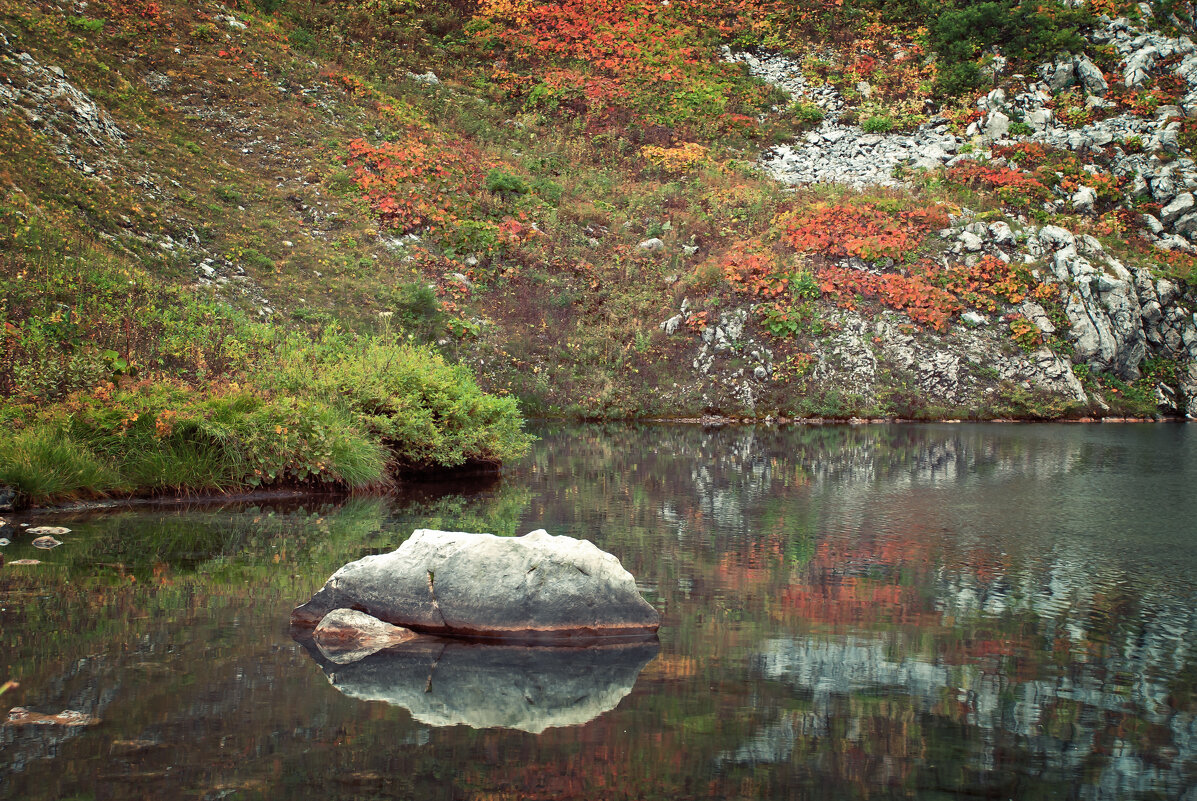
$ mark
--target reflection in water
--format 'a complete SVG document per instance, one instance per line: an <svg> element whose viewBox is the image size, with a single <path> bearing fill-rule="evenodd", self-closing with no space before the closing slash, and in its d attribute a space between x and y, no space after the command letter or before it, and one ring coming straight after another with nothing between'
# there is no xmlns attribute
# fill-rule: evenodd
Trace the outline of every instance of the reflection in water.
<svg viewBox="0 0 1197 801"><path fill-rule="evenodd" d="M332 685L349 697L366 701L380 701L407 709L416 720L432 726L464 725L478 729L497 727L539 733L550 727L582 725L615 708L628 693L646 664L658 653L657 643L578 648L487 645L423 637L346 665L324 660L320 652L309 645L309 653L320 663Z"/></svg>
<svg viewBox="0 0 1197 801"><path fill-rule="evenodd" d="M418 494L333 504L103 514L58 520L74 529L68 544L42 555L22 540L5 549L6 557L45 556L41 573L0 570L0 675L23 683L4 703L52 713L68 708L103 718L103 725L69 732L0 727L0 798L261 797L495 799L518 798L1197 798L1197 545L1192 534L1197 512L1197 429L1184 426L909 426L770 428L651 426L545 426L530 458L493 487L418 488ZM283 633L290 608L346 561L392 549L416 527L514 534L539 527L590 540L619 557L663 616L660 652L602 663L556 661L537 649L383 652L345 667L314 660Z"/></svg>

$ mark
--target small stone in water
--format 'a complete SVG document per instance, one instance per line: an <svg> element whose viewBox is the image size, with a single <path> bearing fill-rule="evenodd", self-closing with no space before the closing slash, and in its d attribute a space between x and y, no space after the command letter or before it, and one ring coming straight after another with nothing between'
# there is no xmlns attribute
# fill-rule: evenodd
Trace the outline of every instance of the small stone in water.
<svg viewBox="0 0 1197 801"><path fill-rule="evenodd" d="M98 724L100 719L82 712L71 710L65 710L54 715L50 715L34 712L22 707L15 707L10 710L7 725L51 725L74 726L86 726Z"/></svg>
<svg viewBox="0 0 1197 801"><path fill-rule="evenodd" d="M24 565L36 565L41 564L41 560L29 559L20 559L7 563L11 566Z"/></svg>
<svg viewBox="0 0 1197 801"><path fill-rule="evenodd" d="M6 538L0 538L0 547L2 547L6 546L10 544L10 540Z"/></svg>
<svg viewBox="0 0 1197 801"><path fill-rule="evenodd" d="M63 543L52 536L42 536L33 540L32 545L37 548L42 549L51 549L62 544Z"/></svg>
<svg viewBox="0 0 1197 801"><path fill-rule="evenodd" d="M54 537L63 536L71 532L71 529L59 526L41 526L28 529L28 533L34 536L47 536Z"/></svg>

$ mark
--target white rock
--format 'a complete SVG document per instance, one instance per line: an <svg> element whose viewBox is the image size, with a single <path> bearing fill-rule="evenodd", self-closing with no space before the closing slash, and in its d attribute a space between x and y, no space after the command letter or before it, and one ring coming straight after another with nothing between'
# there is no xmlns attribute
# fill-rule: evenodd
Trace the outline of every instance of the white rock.
<svg viewBox="0 0 1197 801"><path fill-rule="evenodd" d="M684 317L679 314L668 319L659 324L659 328L664 331L667 335L673 335L684 321Z"/></svg>
<svg viewBox="0 0 1197 801"><path fill-rule="evenodd" d="M1081 56L1076 63L1076 73L1085 89L1089 94L1104 97L1108 90L1108 85L1100 69L1095 66L1087 57Z"/></svg>
<svg viewBox="0 0 1197 801"><path fill-rule="evenodd" d="M1071 198L1071 203L1074 210L1081 213L1093 213L1097 198L1095 191L1092 188L1081 185Z"/></svg>
<svg viewBox="0 0 1197 801"><path fill-rule="evenodd" d="M1010 122L1010 118L1001 111L994 111L989 115L984 127L984 134L991 139L996 140L1002 139L1008 134Z"/></svg>
<svg viewBox="0 0 1197 801"><path fill-rule="evenodd" d="M1190 211L1197 205L1192 194L1187 192L1177 196L1161 209L1160 214L1160 222L1167 226L1171 226L1173 222Z"/></svg>
<svg viewBox="0 0 1197 801"><path fill-rule="evenodd" d="M1009 225L1003 221L995 221L988 226L989 235L997 245L1010 245L1015 243L1016 239L1014 233Z"/></svg>
<svg viewBox="0 0 1197 801"><path fill-rule="evenodd" d="M632 578L616 557L597 548L593 543L538 530L521 537L510 537L419 529L394 552L363 557L340 568L309 601L293 610L292 622L298 626L313 625L336 608L360 608L381 620L419 632L457 636L485 636L527 640L565 640L612 636L652 636L659 624L659 613L641 597Z"/></svg>
<svg viewBox="0 0 1197 801"><path fill-rule="evenodd" d="M58 526L39 526L26 529L27 533L35 537L44 536L56 537L63 536L71 532L70 528Z"/></svg>
<svg viewBox="0 0 1197 801"><path fill-rule="evenodd" d="M977 252L983 249L983 242L980 237L975 234L968 231L964 231L959 235L958 240L963 249L969 252Z"/></svg>

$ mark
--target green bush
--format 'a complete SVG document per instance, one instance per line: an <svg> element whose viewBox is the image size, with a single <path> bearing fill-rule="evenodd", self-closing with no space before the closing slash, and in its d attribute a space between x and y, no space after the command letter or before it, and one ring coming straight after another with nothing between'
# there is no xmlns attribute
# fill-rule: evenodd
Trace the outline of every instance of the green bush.
<svg viewBox="0 0 1197 801"><path fill-rule="evenodd" d="M508 200L516 196L527 194L529 190L527 183L520 177L499 169L493 169L487 174L484 185L487 190Z"/></svg>
<svg viewBox="0 0 1197 801"><path fill-rule="evenodd" d="M449 364L434 352L381 338L357 338L333 329L316 343L295 342L278 355L277 364L265 379L273 388L298 396L319 399L348 412L364 430L387 445L396 464L402 468L456 467L469 463L499 464L522 455L532 440L522 431L522 421L514 398L483 394L466 366Z"/></svg>
<svg viewBox="0 0 1197 801"><path fill-rule="evenodd" d="M952 96L980 88L983 78L974 60L986 49L996 44L1005 55L1024 62L1038 62L1062 51L1075 52L1084 49L1085 41L1079 29L1093 23L1092 13L1082 8L1071 8L1053 0L1041 3L1021 2L1014 0L993 0L977 3L967 3L957 0L956 7L940 8L933 17L928 37L938 59L939 69L937 88L942 95Z"/></svg>
<svg viewBox="0 0 1197 801"><path fill-rule="evenodd" d="M68 23L73 27L86 32L92 33L97 32L102 30L105 24L105 20L71 16L68 19Z"/></svg>
<svg viewBox="0 0 1197 801"><path fill-rule="evenodd" d="M456 256L467 254L475 254L481 256L493 256L503 253L503 244L499 237L499 229L496 224L483 220L459 220L443 228L440 239L443 250L447 255Z"/></svg>
<svg viewBox="0 0 1197 801"><path fill-rule="evenodd" d="M440 303L433 288L426 281L415 281L400 285L393 293L391 304L395 321L403 331L413 334L422 340L431 340L441 333L445 322Z"/></svg>
<svg viewBox="0 0 1197 801"><path fill-rule="evenodd" d="M493 465L522 456L529 444L514 398L485 395L464 366L448 364L433 352L384 337L357 337L333 328L316 340L294 337L277 351L275 358L241 385L227 384L201 389L174 382L144 380L125 388L103 387L31 413L5 408L2 415L16 433L0 441L0 484L11 485L35 502L85 495L224 490L282 482L326 484L354 489L385 485L392 469L452 468L468 464Z"/></svg>
<svg viewBox="0 0 1197 801"><path fill-rule="evenodd" d="M864 119L860 124L862 129L868 133L889 133L894 129L895 123L893 119L887 115L876 115Z"/></svg>
<svg viewBox="0 0 1197 801"><path fill-rule="evenodd" d="M824 118L824 112L816 103L805 101L799 101L792 104L789 108L789 114L800 129L815 128Z"/></svg>

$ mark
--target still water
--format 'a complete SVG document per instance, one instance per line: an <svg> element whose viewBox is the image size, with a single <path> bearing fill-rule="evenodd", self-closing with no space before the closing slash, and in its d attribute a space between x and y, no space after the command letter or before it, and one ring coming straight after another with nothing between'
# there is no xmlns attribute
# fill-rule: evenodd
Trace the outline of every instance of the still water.
<svg viewBox="0 0 1197 801"><path fill-rule="evenodd" d="M316 498L253 505L163 506L44 516L33 521L74 529L54 551L36 551L23 536L3 550L10 564L0 570L0 675L22 685L0 699L0 720L13 705L49 715L72 709L91 725L0 725L0 797L27 799L536 799L909 798L1120 799L1197 797L1197 428L1178 425L946 425L789 428L785 429L549 425L528 459L489 484L414 486L390 498ZM543 526L551 533L585 537L619 557L663 616L659 647L572 652L469 647L379 654L344 666L290 639L287 614L344 562L395 547L416 527L518 534ZM41 566L11 566L20 558L40 558Z"/></svg>

